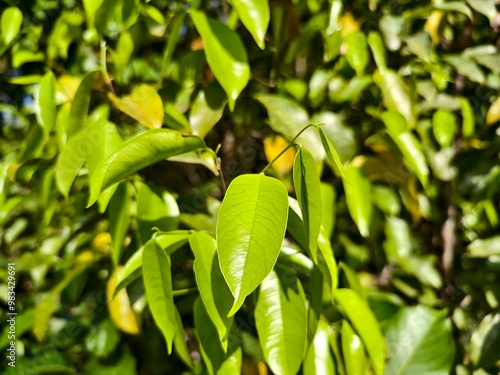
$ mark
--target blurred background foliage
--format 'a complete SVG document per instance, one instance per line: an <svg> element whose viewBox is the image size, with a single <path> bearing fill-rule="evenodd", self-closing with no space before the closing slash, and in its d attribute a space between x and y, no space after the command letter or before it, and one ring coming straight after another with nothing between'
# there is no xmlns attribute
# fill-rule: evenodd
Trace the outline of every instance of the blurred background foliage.
<svg viewBox="0 0 500 375"><path fill-rule="evenodd" d="M17 273L17 369L2 368L2 373L169 374L204 372L194 330L193 304L197 295L189 250L171 255L175 301L182 317L193 369L177 354L167 357L163 338L150 317L141 280L133 282L108 304L120 267L151 237L151 227L213 230L225 184L241 174L259 171L309 122L325 122L324 130L345 163L348 184L321 164L325 157L317 137L305 134L300 141L313 155L320 170L328 215L324 220L340 269L339 284L355 290L367 300L383 330L389 354L386 374L425 374L418 364L427 361L430 350L439 352L442 363L434 364L439 373L494 374L500 372L500 237L499 233L500 133L500 14L495 0L415 1L270 0L270 22L265 36L250 32L242 23L230 1L125 0L1 1L0 6L0 264L2 311L6 311L7 261L15 261ZM90 101L89 125L107 122L110 148L147 128L165 127L199 135L220 155L223 180L209 158L197 157L161 162L142 170L132 185L120 185L108 204L86 208L91 161L69 183L57 174L71 134L71 103L76 100ZM231 47L228 56L218 54L216 38L199 34L189 11L196 9L228 26L242 42L243 50ZM252 324L243 325L243 374L267 374ZM223 78L226 65L247 59L250 70L248 85L243 78L241 95L225 94L240 83ZM270 171L293 191L291 171L295 151L289 151ZM335 357L337 373L363 373L362 357ZM341 323L334 307L324 313L334 333L342 331L342 338L356 335ZM4 319L0 346L3 351L8 344ZM414 362L402 369L403 359L414 357Z"/></svg>

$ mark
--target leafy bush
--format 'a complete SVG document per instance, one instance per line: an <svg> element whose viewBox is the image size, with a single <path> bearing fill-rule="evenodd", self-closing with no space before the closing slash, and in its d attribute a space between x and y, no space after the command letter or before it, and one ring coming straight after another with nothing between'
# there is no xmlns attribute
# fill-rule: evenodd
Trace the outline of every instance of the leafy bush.
<svg viewBox="0 0 500 375"><path fill-rule="evenodd" d="M0 212L2 312L16 311L16 368L2 360L2 373L227 374L495 374L500 370L499 189L500 52L498 46L499 18L496 4L488 0L426 1L247 0L215 1L35 0L2 4L0 26L1 115ZM12 338L5 317L0 347L8 353ZM15 288L15 307L10 297Z"/></svg>

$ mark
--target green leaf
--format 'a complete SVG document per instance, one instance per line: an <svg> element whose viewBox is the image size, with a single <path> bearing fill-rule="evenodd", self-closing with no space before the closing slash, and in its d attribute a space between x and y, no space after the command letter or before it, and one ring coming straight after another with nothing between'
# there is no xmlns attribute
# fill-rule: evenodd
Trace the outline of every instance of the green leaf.
<svg viewBox="0 0 500 375"><path fill-rule="evenodd" d="M405 164L415 173L424 187L427 187L429 170L426 162L421 143L420 143L412 132L408 131L405 119L399 114L395 112L391 112L385 111L381 116L382 119L387 128L389 134L400 150L403 155Z"/></svg>
<svg viewBox="0 0 500 375"><path fill-rule="evenodd" d="M3 43L7 46L13 41L20 32L23 19L23 15L21 11L16 7L8 7L3 11L0 22L1 26L1 36L3 40Z"/></svg>
<svg viewBox="0 0 500 375"><path fill-rule="evenodd" d="M474 133L475 129L475 115L471 106L467 98L460 98L460 106L462 114L462 135L466 138L471 138Z"/></svg>
<svg viewBox="0 0 500 375"><path fill-rule="evenodd" d="M411 122L413 118L413 111L408 90L400 75L388 69L384 69L382 70L377 70L373 76L374 81L382 92L382 95L385 107L389 110L398 112L403 115L407 122Z"/></svg>
<svg viewBox="0 0 500 375"><path fill-rule="evenodd" d="M356 72L358 76L362 75L369 61L368 47L367 45L366 38L364 33L360 31L356 31L349 34L345 37L344 42L347 47L346 54L346 58L349 64Z"/></svg>
<svg viewBox="0 0 500 375"><path fill-rule="evenodd" d="M195 136L184 136L178 132L166 129L157 129L147 131L135 137L128 140L114 151L104 160L98 166L93 176L90 189L91 191L89 202L89 206L95 202L101 193L112 185L131 175L141 169L157 162L171 157L189 152L203 149L206 147L203 140Z"/></svg>
<svg viewBox="0 0 500 375"><path fill-rule="evenodd" d="M130 95L119 98L111 93L108 94L109 98L116 106L119 110L126 114L145 126L150 129L156 129L161 128L163 122L164 112L163 103L161 98L155 89L149 85L141 84L135 87L134 87Z"/></svg>
<svg viewBox="0 0 500 375"><path fill-rule="evenodd" d="M318 257L318 265L321 271L327 280L331 288L331 295L334 296L338 283L338 268L330 242L329 238L326 235L323 228L321 228L320 234L318 242L318 247L320 251ZM326 265L326 270L324 266L324 265Z"/></svg>
<svg viewBox="0 0 500 375"><path fill-rule="evenodd" d="M107 121L103 122L97 121L96 123L89 125L86 130L87 134L87 139L91 140L91 146L87 149L86 164L89 173L89 184L92 180L92 178L98 166L101 162L124 142L117 129L116 125ZM114 193L118 185L115 185L114 187L107 190L105 194L102 194L98 202L100 212L105 211L107 205Z"/></svg>
<svg viewBox="0 0 500 375"><path fill-rule="evenodd" d="M74 136L83 130L86 126L87 115L90 103L92 84L98 71L93 71L84 76L79 86L71 104L67 127L67 139L70 140Z"/></svg>
<svg viewBox="0 0 500 375"><path fill-rule="evenodd" d="M175 314L176 308L173 301L172 284L169 258L165 252L157 242L153 239L148 242L144 247L143 254L143 267L144 283L150 309L156 324L162 333L167 343L168 352L171 353L173 340L176 333L176 327L177 323Z"/></svg>
<svg viewBox="0 0 500 375"><path fill-rule="evenodd" d="M140 183L138 187L137 200L137 220L139 232L143 243L147 242L151 237L153 233L153 228L157 228L162 231L167 232L178 228L180 211L175 198L167 191L151 185Z"/></svg>
<svg viewBox="0 0 500 375"><path fill-rule="evenodd" d="M472 22L474 19L471 9L466 5L462 2L456 1L449 1L451 2L439 3L434 4L434 8L439 10L446 11L454 11L459 12L465 14Z"/></svg>
<svg viewBox="0 0 500 375"><path fill-rule="evenodd" d="M229 332L234 318L227 316L233 304L234 299L227 285L220 269L215 239L207 233L200 232L196 232L191 235L189 240L191 248L195 256L194 267L195 278L199 289L201 298L209 316L215 326L224 351L227 351L228 339Z"/></svg>
<svg viewBox="0 0 500 375"><path fill-rule="evenodd" d="M344 355L344 361L347 375L365 375L365 363L364 346L359 336L353 330L348 322L344 320L342 323L341 335L342 345L342 351Z"/></svg>
<svg viewBox="0 0 500 375"><path fill-rule="evenodd" d="M205 90L200 90L192 105L189 117L189 122L194 135L198 135L200 138L204 138L209 131L216 125L221 118L223 114L226 102L225 100L217 100L217 91L213 89L211 90L207 89Z"/></svg>
<svg viewBox="0 0 500 375"><path fill-rule="evenodd" d="M176 325L176 332L174 338L173 345L174 343L174 349L178 355L182 360L188 367L193 368L193 363L191 358L190 351L187 344L185 335L184 328L180 314L176 307L175 311Z"/></svg>
<svg viewBox="0 0 500 375"><path fill-rule="evenodd" d="M500 234L492 237L483 239L477 239L475 240L467 246L467 254L472 257L484 257L484 258L495 255L500 255Z"/></svg>
<svg viewBox="0 0 500 375"><path fill-rule="evenodd" d="M454 139L457 127L455 117L451 112L444 109L438 109L434 114L432 120L433 132L435 137L438 142L443 148L448 147L451 145Z"/></svg>
<svg viewBox="0 0 500 375"><path fill-rule="evenodd" d="M109 222L111 238L111 252L114 265L117 266L120 262L121 255L123 252L124 243L129 227L131 220L131 198L130 183L126 182L119 185L113 197L110 202L109 209Z"/></svg>
<svg viewBox="0 0 500 375"><path fill-rule="evenodd" d="M345 179L344 167L340 158L338 154L333 145L327 137L322 128L320 126L319 130L320 138L324 149L328 158L330 164L334 172L338 175Z"/></svg>
<svg viewBox="0 0 500 375"><path fill-rule="evenodd" d="M237 13L241 21L251 34L258 45L263 50L265 47L265 37L268 27L270 19L269 1L253 0L230 0Z"/></svg>
<svg viewBox="0 0 500 375"><path fill-rule="evenodd" d="M217 335L217 331L206 310L200 298L198 298L194 305L194 319L196 328L201 346L201 353L210 375L238 375L241 373L242 359L242 352L238 335L234 328L229 335L229 340L227 352L224 351L219 342L213 340Z"/></svg>
<svg viewBox="0 0 500 375"><path fill-rule="evenodd" d="M246 296L252 292L271 271L278 257L285 232L287 222L288 202L288 196L286 188L279 180L262 175L242 175L233 180L228 188L218 214L217 229L217 246L221 270L235 300L229 315L233 315L242 305Z"/></svg>
<svg viewBox="0 0 500 375"><path fill-rule="evenodd" d="M382 38L378 32L370 32L367 39L368 44L371 48L374 59L379 70L386 70L387 68L386 57L386 53L384 45Z"/></svg>
<svg viewBox="0 0 500 375"><path fill-rule="evenodd" d="M385 356L385 342L375 317L364 300L354 291L347 289L338 289L335 294L335 298L341 305L350 322L354 327L357 333L362 339L372 362L375 374L380 375L384 374Z"/></svg>
<svg viewBox="0 0 500 375"><path fill-rule="evenodd" d="M326 321L320 320L313 340L309 348L303 364L303 371L304 375L332 374L336 374L332 355L329 346L329 337L331 329Z"/></svg>
<svg viewBox="0 0 500 375"><path fill-rule="evenodd" d="M331 184L321 182L321 187L320 185L321 193L322 210L321 221L321 226L323 227L326 238L331 238L335 226L336 206L336 202L337 194L335 189Z"/></svg>
<svg viewBox="0 0 500 375"><path fill-rule="evenodd" d="M342 270L345 277L346 278L349 285L349 288L356 292L360 296L364 299L366 299L366 293L359 280L357 273L351 268L346 264L342 262L339 263L339 268Z"/></svg>
<svg viewBox="0 0 500 375"><path fill-rule="evenodd" d="M391 374L411 375L428 374L449 374L453 363L454 353L454 347L450 321L446 317L447 311L438 311L422 306L403 308L386 323L385 335L388 345L390 359L386 367L386 373Z"/></svg>
<svg viewBox="0 0 500 375"><path fill-rule="evenodd" d="M302 218L307 239L309 246L309 250L312 255L316 253L318 238L321 224L322 212L321 193L320 182L315 162L311 154L305 148L300 148L297 153L295 158L293 170L293 180L298 202L302 213Z"/></svg>
<svg viewBox="0 0 500 375"><path fill-rule="evenodd" d="M491 25L493 23L497 12L494 2L493 2L489 0L466 0L470 7L479 13L483 14L484 15L489 19Z"/></svg>
<svg viewBox="0 0 500 375"><path fill-rule="evenodd" d="M310 123L308 112L302 106L287 98L276 95L266 94L259 94L254 97L267 109L271 127L274 131L280 133L290 141L306 126ZM297 142L311 152L315 160L319 162L324 159L325 153L321 146L321 141L319 135L312 131L306 131L297 138Z"/></svg>
<svg viewBox="0 0 500 375"><path fill-rule="evenodd" d="M83 0L83 6L86 13L88 17L92 17L100 7L104 0Z"/></svg>
<svg viewBox="0 0 500 375"><path fill-rule="evenodd" d="M486 79L483 72L479 66L475 62L468 58L457 55L449 55L444 57L444 61L452 65L457 71L459 73L470 79L471 81L476 82L480 84L484 84Z"/></svg>
<svg viewBox="0 0 500 375"><path fill-rule="evenodd" d="M235 101L250 79L250 69L248 63L246 50L238 34L233 31L220 21L214 20L206 17L204 13L192 10L191 15L194 23L205 44L205 52L208 63L218 81L227 93L230 111L234 110Z"/></svg>
<svg viewBox="0 0 500 375"><path fill-rule="evenodd" d="M85 337L85 345L87 349L92 353L99 357L107 357L115 348L119 342L120 338L119 331L110 319L106 319L98 325L91 326L89 334Z"/></svg>
<svg viewBox="0 0 500 375"><path fill-rule="evenodd" d="M485 367L483 368L493 367L498 360L498 348L500 344L500 313L490 313L483 318L473 333L470 342L470 356L472 361L476 367Z"/></svg>
<svg viewBox="0 0 500 375"><path fill-rule="evenodd" d="M356 166L351 164L345 168L345 172L346 180L344 180L344 188L346 196L346 200L347 206L352 217L360 232L363 237L369 237L372 213L371 192L369 179L366 176L361 167Z"/></svg>
<svg viewBox="0 0 500 375"><path fill-rule="evenodd" d="M384 212L390 215L394 216L399 214L401 210L401 206L400 199L397 194L397 193L387 186L381 185L372 185L371 191L372 195L372 200L374 204Z"/></svg>
<svg viewBox="0 0 500 375"><path fill-rule="evenodd" d="M288 375L293 375L298 372L304 353L307 337L307 319L305 297L301 285L295 276L277 267L263 281L259 290L255 311L255 320L260 343L267 362L272 371L277 374Z"/></svg>
<svg viewBox="0 0 500 375"><path fill-rule="evenodd" d="M45 74L40 82L37 98L38 110L37 109L38 120L42 127L46 136L49 134L55 124L57 110L56 109L56 80L54 74L50 71L46 74Z"/></svg>

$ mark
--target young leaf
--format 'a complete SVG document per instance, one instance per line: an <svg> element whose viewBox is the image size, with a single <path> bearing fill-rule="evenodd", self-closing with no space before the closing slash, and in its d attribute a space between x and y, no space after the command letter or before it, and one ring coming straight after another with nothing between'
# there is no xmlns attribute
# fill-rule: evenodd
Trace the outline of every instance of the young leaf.
<svg viewBox="0 0 500 375"><path fill-rule="evenodd" d="M233 315L242 305L246 296L252 292L271 271L278 257L285 232L287 222L288 202L288 196L286 188L279 180L262 175L242 175L233 180L229 186L219 211L216 231L217 235L217 248L221 270L235 300L229 315Z"/></svg>
<svg viewBox="0 0 500 375"><path fill-rule="evenodd" d="M72 102L66 130L67 130L67 139L70 140L75 135L85 128L90 101L92 84L97 73L97 71L92 71L86 75L80 83Z"/></svg>
<svg viewBox="0 0 500 375"><path fill-rule="evenodd" d="M113 262L115 266L119 264L125 238L127 234L131 220L131 204L130 183L126 182L119 185L116 192L111 200L109 210L109 218L110 232L112 240L111 245L111 251Z"/></svg>
<svg viewBox="0 0 500 375"><path fill-rule="evenodd" d="M344 183L344 188L346 196L347 207L362 236L365 237L369 237L372 212L372 208L370 184L361 167L350 165L345 170L346 180L349 181Z"/></svg>
<svg viewBox="0 0 500 375"><path fill-rule="evenodd" d="M277 267L263 281L259 290L255 311L255 320L260 343L267 362L272 371L277 374L288 375L295 375L299 369L304 353L307 337L307 319L305 297L301 285L296 277Z"/></svg>
<svg viewBox="0 0 500 375"><path fill-rule="evenodd" d="M8 7L2 13L0 22L1 26L1 36L3 40L3 45L7 46L14 40L19 33L22 23L23 19L23 15L21 11L16 7Z"/></svg>
<svg viewBox="0 0 500 375"><path fill-rule="evenodd" d="M235 9L241 21L251 34L258 45L263 50L265 47L265 35L269 24L270 18L269 1L253 0L232 0L231 2Z"/></svg>
<svg viewBox="0 0 500 375"><path fill-rule="evenodd" d="M169 258L165 251L153 238L144 247L142 260L143 262L143 269L144 283L151 312L158 328L160 329L167 343L168 352L171 353L172 349L172 343L176 332L175 328L177 324L175 315L176 309L173 300L172 284Z"/></svg>
<svg viewBox="0 0 500 375"><path fill-rule="evenodd" d="M439 144L444 148L449 147L452 143L455 136L456 128L457 127L455 117L451 112L444 109L440 109L434 113L432 120L432 126L434 135Z"/></svg>
<svg viewBox="0 0 500 375"><path fill-rule="evenodd" d="M332 168L335 173L345 179L344 167L340 158L332 143L330 141L325 134L321 126L319 129L320 137L322 144Z"/></svg>
<svg viewBox="0 0 500 375"><path fill-rule="evenodd" d="M310 153L305 148L300 148L296 155L293 170L293 180L298 202L302 213L302 218L306 235L311 253L316 253L318 238L321 224L322 210L321 197L320 182L315 161Z"/></svg>
<svg viewBox="0 0 500 375"><path fill-rule="evenodd" d="M464 98L460 98L460 104L462 115L462 133L465 138L471 138L474 133L475 129L475 115L473 110L470 104L468 99Z"/></svg>
<svg viewBox="0 0 500 375"><path fill-rule="evenodd" d="M224 351L227 351L228 339L229 332L234 318L227 315L231 309L234 300L221 272L218 259L215 239L207 233L200 232L196 232L191 235L189 240L191 248L195 256L194 267L195 276L202 300L207 312L216 328Z"/></svg>
<svg viewBox="0 0 500 375"><path fill-rule="evenodd" d="M346 58L349 64L356 72L358 76L362 75L369 61L368 47L367 45L366 38L364 33L360 31L356 31L349 34L345 37L344 41L347 47Z"/></svg>
<svg viewBox="0 0 500 375"><path fill-rule="evenodd" d="M50 71L41 79L40 83L37 98L39 122L42 126L45 135L48 135L52 129L55 123L57 110L56 109L56 82L54 74Z"/></svg>
<svg viewBox="0 0 500 375"><path fill-rule="evenodd" d="M205 44L205 52L208 63L218 81L227 93L230 111L234 109L236 99L247 84L250 78L250 69L248 63L247 54L244 46L238 34L231 30L226 25L219 21L208 18L204 13L192 10L191 15L194 23Z"/></svg>
<svg viewBox="0 0 500 375"><path fill-rule="evenodd" d="M363 375L366 373L365 366L365 362L364 346L359 337L353 330L348 322L344 320L342 323L341 340L342 338L342 351L344 355L344 361L346 369L347 375Z"/></svg>
<svg viewBox="0 0 500 375"><path fill-rule="evenodd" d="M332 355L329 346L329 337L331 329L326 321L320 320L313 340L309 348L303 364L303 371L304 375L332 374L336 374Z"/></svg>
<svg viewBox="0 0 500 375"><path fill-rule="evenodd" d="M387 341L390 358L387 364L386 373L395 373L403 375L449 374L453 363L454 353L454 341L451 331L451 325L446 316L447 311L438 311L422 306L403 308L387 322L385 336Z"/></svg>
<svg viewBox="0 0 500 375"><path fill-rule="evenodd" d="M194 307L194 316L195 324L201 346L201 353L210 375L220 374L221 375L238 375L241 373L242 359L242 352L237 332L234 328L230 333L227 351L226 353L218 342L214 342L214 339L217 335L217 331L212 322L202 302L199 297L195 302Z"/></svg>
<svg viewBox="0 0 500 375"><path fill-rule="evenodd" d="M111 93L108 94L109 98L116 106L119 110L126 114L145 126L151 129L156 129L161 128L163 121L164 111L162 99L154 88L146 84L142 84L133 88L133 89L130 95L119 98Z"/></svg>
<svg viewBox="0 0 500 375"><path fill-rule="evenodd" d="M349 289L338 289L335 295L335 299L341 304L346 315L363 341L369 355L371 359L375 374L380 375L384 374L385 358L385 343L378 323L366 302L355 292Z"/></svg>
<svg viewBox="0 0 500 375"><path fill-rule="evenodd" d="M204 141L195 136L184 136L180 133L172 130L162 129L156 129L147 131L135 137L128 140L123 144L112 152L108 157L99 164L93 176L90 188L91 192L89 202L89 206L95 202L101 193L112 185L131 175L141 169L152 164L170 157L206 148Z"/></svg>

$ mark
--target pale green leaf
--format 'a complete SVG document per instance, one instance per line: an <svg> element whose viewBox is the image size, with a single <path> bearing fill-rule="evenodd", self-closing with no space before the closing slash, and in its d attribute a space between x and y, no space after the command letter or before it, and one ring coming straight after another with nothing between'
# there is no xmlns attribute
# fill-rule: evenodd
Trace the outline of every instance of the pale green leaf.
<svg viewBox="0 0 500 375"><path fill-rule="evenodd" d="M68 141L86 127L87 116L90 102L92 85L98 71L92 71L86 75L80 83L72 101L66 131Z"/></svg>
<svg viewBox="0 0 500 375"><path fill-rule="evenodd" d="M380 375L384 374L385 358L385 343L378 323L368 305L357 293L349 289L338 289L335 295L335 299L339 302L342 307L344 312L355 329L357 333L361 338L366 348L376 374Z"/></svg>
<svg viewBox="0 0 500 375"><path fill-rule="evenodd" d="M100 163L95 172L91 184L91 192L89 201L89 205L93 204L102 192L114 184L131 175L141 169L157 162L171 157L189 152L203 149L206 147L203 141L199 138L195 136L185 136L178 132L165 129L150 130L128 140L114 151L104 160Z"/></svg>
<svg viewBox="0 0 500 375"><path fill-rule="evenodd" d="M295 375L299 369L304 353L307 337L307 319L305 299L304 293L298 279L284 270L276 267L263 281L259 290L255 311L255 320L260 343L266 360L272 371L277 374L288 375Z"/></svg>
<svg viewBox="0 0 500 375"><path fill-rule="evenodd" d="M228 315L233 315L242 305L246 296L252 292L270 272L277 260L285 232L287 222L288 196L286 188L279 180L262 175L242 175L233 180L229 186L219 211L217 226L217 247L221 269L225 279L235 299L234 305Z"/></svg>
<svg viewBox="0 0 500 375"><path fill-rule="evenodd" d="M386 57L386 53L384 45L382 38L378 32L370 32L367 39L368 44L371 48L374 59L379 70L383 70L387 69Z"/></svg>
<svg viewBox="0 0 500 375"><path fill-rule="evenodd" d="M490 23L493 23L497 12L494 1L489 0L466 0L470 7L480 13L484 15L489 19Z"/></svg>
<svg viewBox="0 0 500 375"><path fill-rule="evenodd" d="M315 162L311 154L305 148L300 148L297 153L295 158L293 170L293 181L297 198L302 213L302 217L305 232L311 254L315 254L316 250L321 223L322 213L320 182Z"/></svg>
<svg viewBox="0 0 500 375"><path fill-rule="evenodd" d="M484 258L495 255L500 255L500 234L489 238L479 239L475 240L467 246L467 253L472 257L484 257Z"/></svg>
<svg viewBox="0 0 500 375"><path fill-rule="evenodd" d="M347 375L365 375L365 357L363 344L360 338L353 330L348 322L344 320L342 323L341 335L342 345L342 351L344 355L344 361Z"/></svg>
<svg viewBox="0 0 500 375"><path fill-rule="evenodd" d="M341 160L338 154L333 145L328 138L324 132L322 128L319 128L319 132L321 141L324 149L328 158L330 164L334 172L338 175L345 179L344 168Z"/></svg>
<svg viewBox="0 0 500 375"><path fill-rule="evenodd" d="M460 104L462 116L462 135L466 138L470 138L474 134L475 128L475 115L470 103L468 99L464 98L460 98Z"/></svg>
<svg viewBox="0 0 500 375"><path fill-rule="evenodd" d="M57 110L56 109L56 100L55 96L56 92L56 82L54 74L50 71L41 79L40 83L37 98L38 109L37 114L39 118L39 123L41 124L44 131L45 135L49 134L55 124Z"/></svg>
<svg viewBox="0 0 500 375"><path fill-rule="evenodd" d="M131 220L131 191L129 182L126 182L119 185L115 193L111 199L108 210L111 239L111 252L114 265L117 266L120 262L121 255L123 252L125 238L127 234Z"/></svg>
<svg viewBox="0 0 500 375"><path fill-rule="evenodd" d="M265 37L270 19L270 15L269 2L260 0L230 0L244 26L249 30L254 39L261 49L265 49Z"/></svg>
<svg viewBox="0 0 500 375"><path fill-rule="evenodd" d="M372 195L372 202L380 209L384 212L390 215L398 215L401 210L401 204L400 199L396 192L392 189L387 186L381 185L372 185L371 191Z"/></svg>
<svg viewBox="0 0 500 375"><path fill-rule="evenodd" d="M312 375L325 374L336 375L333 357L330 351L329 342L329 337L331 329L326 321L320 320L313 340L309 348L303 364L303 371L304 375Z"/></svg>
<svg viewBox="0 0 500 375"><path fill-rule="evenodd" d="M470 356L473 363L478 367L488 368L494 365L497 360L498 362L498 348L500 344L500 313L490 313L484 317L474 331L470 340Z"/></svg>
<svg viewBox="0 0 500 375"><path fill-rule="evenodd" d="M322 214L321 219L321 225L327 238L330 238L333 232L335 226L336 214L336 202L337 194L335 188L330 184L322 182L320 187L321 189Z"/></svg>
<svg viewBox="0 0 500 375"><path fill-rule="evenodd" d="M387 341L390 359L387 364L386 374L415 375L440 374L445 375L450 373L454 358L454 341L451 330L451 324L447 317L446 311L438 311L422 306L402 308L396 315L386 322L385 337Z"/></svg>
<svg viewBox="0 0 500 375"><path fill-rule="evenodd" d="M344 38L344 42L347 48L346 53L346 58L349 64L356 72L358 76L362 75L369 61L368 46L366 40L365 34L360 31L356 31L349 34Z"/></svg>
<svg viewBox="0 0 500 375"><path fill-rule="evenodd" d="M194 23L205 44L205 52L208 63L218 81L227 93L230 111L234 109L236 99L247 84L250 78L250 69L248 63L247 54L244 46L238 34L231 30L226 25L219 21L208 18L204 13L192 10L191 15Z"/></svg>
<svg viewBox="0 0 500 375"><path fill-rule="evenodd" d="M388 110L398 112L403 115L407 122L411 122L413 118L413 110L408 90L400 75L391 70L385 69L378 69L373 76L374 81L381 90L384 104Z"/></svg>
<svg viewBox="0 0 500 375"><path fill-rule="evenodd" d="M8 7L3 11L0 22L1 26L1 36L3 40L3 43L7 46L13 41L20 32L23 19L23 15L21 11L16 7Z"/></svg>
<svg viewBox="0 0 500 375"><path fill-rule="evenodd" d="M214 127L221 118L223 114L226 101L224 100L216 100L217 96L217 92L213 90L209 91L208 89L205 90L200 90L192 105L189 117L189 122L194 135L197 135L203 139L209 131Z"/></svg>
<svg viewBox="0 0 500 375"><path fill-rule="evenodd" d="M156 241L152 238L144 247L142 261L144 283L150 309L156 324L162 333L166 341L169 354L172 350L172 345L176 330L177 323L175 314L176 308L173 301L172 284L169 258L166 253Z"/></svg>
<svg viewBox="0 0 500 375"><path fill-rule="evenodd" d="M369 237L370 229L372 214L371 192L369 179L366 176L361 167L354 165L349 165L344 169L346 178L344 181L344 190L345 190L347 206L352 217L360 232L363 237Z"/></svg>
<svg viewBox="0 0 500 375"><path fill-rule="evenodd" d="M194 267L195 278L199 289L201 298L209 316L215 326L224 351L227 350L229 332L234 318L227 316L233 304L234 299L227 285L220 269L215 239L207 233L200 232L196 232L191 235L189 240L191 248L195 256Z"/></svg>
<svg viewBox="0 0 500 375"><path fill-rule="evenodd" d="M455 116L451 112L444 109L440 109L433 114L432 122L433 132L435 137L438 142L443 148L448 147L452 144L455 136L457 126Z"/></svg>

